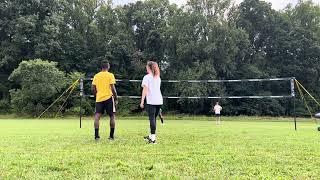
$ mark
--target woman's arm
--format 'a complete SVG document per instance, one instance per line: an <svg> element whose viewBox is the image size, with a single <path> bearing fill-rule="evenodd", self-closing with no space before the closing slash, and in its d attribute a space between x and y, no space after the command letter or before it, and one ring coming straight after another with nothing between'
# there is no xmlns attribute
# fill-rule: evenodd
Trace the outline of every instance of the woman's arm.
<svg viewBox="0 0 320 180"><path fill-rule="evenodd" d="M144 107L144 102L148 92L148 88L145 84L143 87L141 99L140 106L143 110Z"/></svg>

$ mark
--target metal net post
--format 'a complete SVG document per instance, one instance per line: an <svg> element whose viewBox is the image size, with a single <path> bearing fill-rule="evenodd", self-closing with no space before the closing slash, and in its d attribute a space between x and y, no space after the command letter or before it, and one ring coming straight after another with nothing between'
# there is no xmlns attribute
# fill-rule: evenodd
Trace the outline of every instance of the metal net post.
<svg viewBox="0 0 320 180"><path fill-rule="evenodd" d="M293 100L294 112L293 111L294 115L294 122L295 130L297 130L297 126L296 115L296 105L295 90L295 77L294 77L290 80L291 84L291 96Z"/></svg>
<svg viewBox="0 0 320 180"><path fill-rule="evenodd" d="M80 129L82 126L82 101L84 93L83 92L83 80L84 79L80 78L80 87L79 85L80 89L80 109L79 114L80 120L79 118L80 122L79 121L80 124Z"/></svg>

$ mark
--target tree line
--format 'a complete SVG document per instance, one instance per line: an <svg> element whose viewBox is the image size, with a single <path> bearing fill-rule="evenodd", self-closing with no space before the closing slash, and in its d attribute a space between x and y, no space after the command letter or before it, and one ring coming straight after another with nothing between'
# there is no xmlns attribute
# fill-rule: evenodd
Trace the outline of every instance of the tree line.
<svg viewBox="0 0 320 180"><path fill-rule="evenodd" d="M42 111L69 86L71 82L80 77L91 77L98 72L100 62L106 59L110 61L112 71L118 79L142 79L145 73L145 61L152 59L160 64L162 79L196 80L209 79L238 79L284 77L296 77L316 98L320 98L320 90L318 86L320 79L320 6L309 0L299 0L298 4L278 11L271 8L271 4L260 0L245 0L237 6L233 0L189 0L185 6L170 5L169 0L147 0L116 7L112 6L112 1L94 0L5 0L0 2L0 111L37 115ZM163 95L184 96L267 95L290 95L290 86L289 82L265 83L209 83L162 83ZM221 99L225 114L232 115L292 115L293 104L291 99L271 99L255 100L251 99L231 100ZM178 100L165 100L164 111L173 111L179 113L208 114L214 101L206 99L182 99ZM120 95L140 95L140 84L129 83L118 83L117 87ZM130 99L122 99L119 106L120 112L129 113L138 106L138 101ZM79 99L73 96L64 109L64 113L79 111ZM93 113L93 101L87 98L84 104L86 114ZM300 115L307 114L302 100L298 97L297 102L297 110ZM318 110L314 104L310 104L314 111ZM55 112L60 106L56 106L50 111Z"/></svg>

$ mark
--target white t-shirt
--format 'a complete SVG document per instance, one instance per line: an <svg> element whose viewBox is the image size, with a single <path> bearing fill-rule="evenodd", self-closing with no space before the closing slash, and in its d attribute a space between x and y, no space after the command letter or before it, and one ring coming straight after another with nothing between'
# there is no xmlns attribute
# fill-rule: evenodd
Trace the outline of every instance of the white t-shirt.
<svg viewBox="0 0 320 180"><path fill-rule="evenodd" d="M215 105L214 108L215 114L220 114L220 113L222 109L223 108L219 105Z"/></svg>
<svg viewBox="0 0 320 180"><path fill-rule="evenodd" d="M154 105L162 105L163 103L163 99L160 88L161 84L161 78L159 77L155 78L151 75L153 74L148 74L144 76L141 87L147 86L148 90L147 97L146 95L147 104Z"/></svg>

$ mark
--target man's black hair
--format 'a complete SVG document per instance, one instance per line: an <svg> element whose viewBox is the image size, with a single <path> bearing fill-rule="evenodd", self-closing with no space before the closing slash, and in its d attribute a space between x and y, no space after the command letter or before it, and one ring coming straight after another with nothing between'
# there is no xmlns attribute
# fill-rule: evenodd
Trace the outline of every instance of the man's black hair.
<svg viewBox="0 0 320 180"><path fill-rule="evenodd" d="M101 62L101 69L109 69L110 67L110 65L108 61L105 60Z"/></svg>

